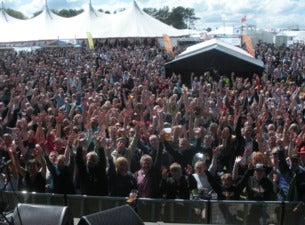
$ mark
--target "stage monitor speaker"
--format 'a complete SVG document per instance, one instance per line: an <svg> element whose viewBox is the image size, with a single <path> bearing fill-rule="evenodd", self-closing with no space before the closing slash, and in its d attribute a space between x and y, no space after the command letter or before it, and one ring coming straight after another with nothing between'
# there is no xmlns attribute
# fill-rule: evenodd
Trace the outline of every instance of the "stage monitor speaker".
<svg viewBox="0 0 305 225"><path fill-rule="evenodd" d="M142 220L130 205L124 205L122 206L121 206L109 209L82 217L79 222L78 225L144 225L144 223Z"/></svg>
<svg viewBox="0 0 305 225"><path fill-rule="evenodd" d="M15 209L12 216L13 224L16 225L73 225L73 218L71 213L68 207L66 206L58 206L31 204L18 204L18 205Z"/></svg>

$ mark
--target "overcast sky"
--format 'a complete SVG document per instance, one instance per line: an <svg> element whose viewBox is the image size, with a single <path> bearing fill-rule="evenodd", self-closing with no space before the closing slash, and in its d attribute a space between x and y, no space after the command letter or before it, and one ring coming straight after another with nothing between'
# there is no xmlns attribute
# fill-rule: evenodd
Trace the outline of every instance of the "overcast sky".
<svg viewBox="0 0 305 225"><path fill-rule="evenodd" d="M304 18L305 10L305 0L264 0L260 1L254 0L137 0L138 5L142 8L147 8L152 7L158 9L167 6L170 8L180 6L194 8L196 16L200 18L196 24L196 29L201 29L209 27L213 28L224 26L236 26L240 25L242 16L246 16L248 24L256 25L257 28L267 29L274 28L286 28L292 25L299 25L300 29L305 29L305 22ZM5 8L11 8L21 12L25 15L30 17L33 13L42 9L46 1L50 9L79 9L84 7L84 4L88 4L90 0L2 0L4 4ZM100 9L107 10L111 12L124 8L128 8L131 4L133 0L91 0L92 5L96 9Z"/></svg>

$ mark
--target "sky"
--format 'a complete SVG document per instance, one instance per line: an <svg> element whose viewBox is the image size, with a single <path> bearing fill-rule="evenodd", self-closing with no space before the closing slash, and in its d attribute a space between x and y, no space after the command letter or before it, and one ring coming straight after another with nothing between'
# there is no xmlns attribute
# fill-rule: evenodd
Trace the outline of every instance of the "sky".
<svg viewBox="0 0 305 225"><path fill-rule="evenodd" d="M259 29L284 29L289 27L298 25L300 29L305 29L305 22L304 18L305 6L305 0L265 0L261 1L253 0L136 0L140 8L153 8L160 9L168 5L169 9L180 6L187 8L194 8L195 16L200 18L195 24L195 28L200 29L198 30L209 28L215 29L216 28L228 26L240 26L242 17L246 16L246 23L249 24L254 25ZM4 4L4 8L10 8L22 12L25 16L30 17L36 12L41 10L47 1L47 3L49 8L58 10L63 9L82 9L90 0L1 0ZM133 0L91 0L91 4L96 9L101 9L109 11L112 13L121 9L127 8L132 4Z"/></svg>

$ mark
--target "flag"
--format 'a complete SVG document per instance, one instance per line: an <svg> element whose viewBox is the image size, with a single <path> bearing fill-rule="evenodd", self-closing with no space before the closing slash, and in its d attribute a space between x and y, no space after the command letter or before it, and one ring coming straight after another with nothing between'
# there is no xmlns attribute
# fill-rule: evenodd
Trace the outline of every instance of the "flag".
<svg viewBox="0 0 305 225"><path fill-rule="evenodd" d="M243 23L246 22L246 16L243 16L241 19L242 24Z"/></svg>
<svg viewBox="0 0 305 225"><path fill-rule="evenodd" d="M87 32L87 36L89 47L89 49L94 49L94 44L92 36L90 32Z"/></svg>
<svg viewBox="0 0 305 225"><path fill-rule="evenodd" d="M165 34L163 36L165 50L170 53L171 53L173 52L171 40L169 36Z"/></svg>

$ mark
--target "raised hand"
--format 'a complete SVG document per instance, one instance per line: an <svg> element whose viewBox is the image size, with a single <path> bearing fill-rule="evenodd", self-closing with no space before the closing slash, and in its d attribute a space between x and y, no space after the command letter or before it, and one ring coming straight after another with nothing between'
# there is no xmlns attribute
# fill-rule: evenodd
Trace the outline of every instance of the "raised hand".
<svg viewBox="0 0 305 225"><path fill-rule="evenodd" d="M167 179L168 175L168 169L166 168L162 168L162 173L161 171L162 176L162 179Z"/></svg>
<svg viewBox="0 0 305 225"><path fill-rule="evenodd" d="M191 175L193 171L193 169L191 165L189 164L188 164L185 169L185 171L187 175Z"/></svg>
<svg viewBox="0 0 305 225"><path fill-rule="evenodd" d="M235 159L235 163L238 164L242 161L243 157L241 156L237 156Z"/></svg>

